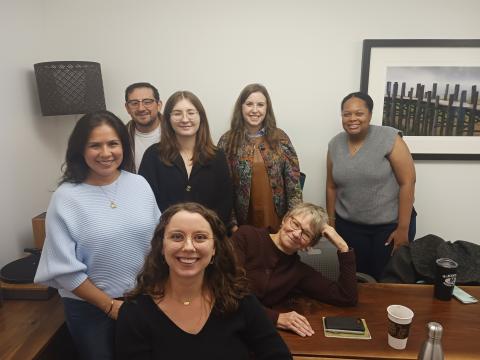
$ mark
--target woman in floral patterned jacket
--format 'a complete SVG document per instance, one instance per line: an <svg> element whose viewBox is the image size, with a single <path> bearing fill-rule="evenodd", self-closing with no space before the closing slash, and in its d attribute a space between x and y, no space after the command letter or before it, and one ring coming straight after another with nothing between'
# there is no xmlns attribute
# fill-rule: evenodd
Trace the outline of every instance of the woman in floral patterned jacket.
<svg viewBox="0 0 480 360"><path fill-rule="evenodd" d="M230 130L221 137L217 146L225 151L231 172L234 188L234 211L232 222L237 225L249 224L258 227L269 227L273 231L277 231L286 212L302 201L302 191L300 185L300 171L298 159L294 148L287 134L277 127L270 97L266 88L259 84L250 84L243 89L236 102L233 113Z"/></svg>

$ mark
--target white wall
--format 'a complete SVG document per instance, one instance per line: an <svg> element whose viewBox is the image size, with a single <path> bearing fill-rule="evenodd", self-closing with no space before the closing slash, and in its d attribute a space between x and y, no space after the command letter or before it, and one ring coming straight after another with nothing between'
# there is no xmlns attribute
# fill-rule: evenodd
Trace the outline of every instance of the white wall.
<svg viewBox="0 0 480 360"><path fill-rule="evenodd" d="M290 135L299 155L302 169L307 175L304 199L324 204L326 146L329 139L340 130L339 103L344 95L359 88L362 39L380 38L480 38L478 19L480 4L477 0L423 2L406 0L401 3L382 0L360 1L277 0L255 1L173 0L113 1L34 0L12 1L1 0L0 37L2 46L0 102L4 110L2 130L0 134L0 160L2 164L0 266L20 255L22 248L32 244L30 218L45 210L59 175L67 138L78 116L41 117L33 74L33 64L40 61L69 60L99 61L101 65L108 108L128 121L122 101L125 87L132 82L149 81L157 85L164 100L175 90L187 89L196 93L206 106L215 142L227 128L233 104L241 89L250 82L262 82L269 89L279 125ZM418 236L433 232L449 240L463 239L480 243L475 206L479 199L477 181L480 177L479 162L417 162L416 206L418 211Z"/></svg>

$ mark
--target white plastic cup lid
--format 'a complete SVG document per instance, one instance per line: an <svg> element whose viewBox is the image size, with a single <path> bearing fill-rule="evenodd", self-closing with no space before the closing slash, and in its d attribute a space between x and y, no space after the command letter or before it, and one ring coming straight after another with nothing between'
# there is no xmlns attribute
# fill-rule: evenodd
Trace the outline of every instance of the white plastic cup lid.
<svg viewBox="0 0 480 360"><path fill-rule="evenodd" d="M405 306L401 305L391 305L387 307L387 311L389 319L394 322L400 324L408 324L412 321L414 314L412 310Z"/></svg>

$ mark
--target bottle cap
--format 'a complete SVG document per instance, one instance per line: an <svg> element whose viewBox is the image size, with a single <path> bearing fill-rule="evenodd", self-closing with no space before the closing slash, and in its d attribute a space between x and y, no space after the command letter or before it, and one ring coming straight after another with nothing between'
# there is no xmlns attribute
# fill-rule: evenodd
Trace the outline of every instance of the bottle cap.
<svg viewBox="0 0 480 360"><path fill-rule="evenodd" d="M427 325L428 332L428 336L433 339L436 340L442 339L441 338L443 333L443 329L442 325L436 322L429 322Z"/></svg>

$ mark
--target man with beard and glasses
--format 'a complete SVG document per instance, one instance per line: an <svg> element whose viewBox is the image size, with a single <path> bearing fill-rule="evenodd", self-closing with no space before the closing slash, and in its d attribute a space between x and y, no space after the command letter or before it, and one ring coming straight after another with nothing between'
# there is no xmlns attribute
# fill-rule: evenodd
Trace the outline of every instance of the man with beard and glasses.
<svg viewBox="0 0 480 360"><path fill-rule="evenodd" d="M162 105L160 99L158 90L152 84L145 82L133 83L125 89L125 107L132 119L127 125L128 131L130 136L131 144L134 155L135 171L138 171L145 150L151 145L160 141L160 125L162 117L161 111Z"/></svg>

